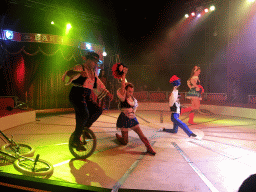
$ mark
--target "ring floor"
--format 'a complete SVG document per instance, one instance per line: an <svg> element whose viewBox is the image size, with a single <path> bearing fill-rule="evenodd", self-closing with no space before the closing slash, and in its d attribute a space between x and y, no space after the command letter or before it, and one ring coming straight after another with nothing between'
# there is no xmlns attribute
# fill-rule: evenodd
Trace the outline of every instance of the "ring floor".
<svg viewBox="0 0 256 192"><path fill-rule="evenodd" d="M115 125L119 112L114 110L104 111L102 116L94 123L91 129L95 132L97 139L97 148L93 155L87 159L82 160L74 159L70 153L68 147L68 140L75 127L75 116L73 113L67 114L57 114L50 116L40 117L34 122L22 125L3 131L8 136L13 135L15 141L21 143L26 143L35 147L36 151L35 155L40 153L40 157L50 162L54 165L54 174L48 179L67 183L71 183L112 189L112 191L118 191L118 189L135 189L169 191L200 191L205 192L209 191L230 192L238 191L239 187L245 179L256 172L256 120L252 119L240 118L206 113L202 114L196 114L194 121L198 124L188 126L194 133L198 135L198 139L189 138L181 128L176 134L159 131L159 128L172 128L172 124L170 118L170 113L167 112L163 114L163 123L159 123L159 116L156 112L144 111L137 111L137 117L142 130L153 146L157 154L154 156L145 153L146 149L136 133L132 131L129 132L129 143L125 146L118 144L115 137L116 130ZM1 164L0 171L20 175L22 174L17 172L11 164ZM185 114L180 117L186 124L188 120L188 114ZM1 140L0 144L4 144Z"/></svg>

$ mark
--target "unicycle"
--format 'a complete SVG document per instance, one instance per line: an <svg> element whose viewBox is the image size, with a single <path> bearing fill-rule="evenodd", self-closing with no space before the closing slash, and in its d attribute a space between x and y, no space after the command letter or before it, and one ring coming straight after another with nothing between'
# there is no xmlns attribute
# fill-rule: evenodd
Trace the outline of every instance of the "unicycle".
<svg viewBox="0 0 256 192"><path fill-rule="evenodd" d="M76 158L81 159L85 159L92 155L96 148L97 142L96 137L93 131L89 129L84 129L81 135L80 136L80 141L81 145L86 149L84 150L77 150L74 146L73 148L72 144L74 140L74 133L71 134L69 141L69 149L72 155Z"/></svg>
<svg viewBox="0 0 256 192"><path fill-rule="evenodd" d="M11 110L16 109L27 110L28 109L28 105L24 102L18 100L18 97L15 97L14 100L15 101L14 104L16 106L13 107L9 106L8 105L6 109L9 111L13 111Z"/></svg>

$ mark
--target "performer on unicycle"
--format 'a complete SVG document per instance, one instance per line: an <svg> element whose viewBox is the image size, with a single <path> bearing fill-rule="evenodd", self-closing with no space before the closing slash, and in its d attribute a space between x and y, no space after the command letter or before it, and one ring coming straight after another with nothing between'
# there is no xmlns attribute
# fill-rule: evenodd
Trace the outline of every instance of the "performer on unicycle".
<svg viewBox="0 0 256 192"><path fill-rule="evenodd" d="M117 95L120 101L120 105L119 106L122 112L120 114L117 120L116 127L121 130L121 132L122 136L117 133L116 132L116 137L119 142L125 146L128 142L128 129L130 129L136 132L141 140L145 145L147 149L147 153L149 153L153 155L157 154L156 153L151 146L148 140L140 128L139 123L135 115L135 114L138 104L137 100L133 97L134 87L131 83L126 83L126 75L128 71L128 67L121 67L121 75L122 73L121 82L121 88L117 90ZM116 79L118 77L113 74ZM113 66L114 69L117 66ZM115 70L113 70L113 73L115 73Z"/></svg>
<svg viewBox="0 0 256 192"><path fill-rule="evenodd" d="M66 76L70 77L68 84L72 83L73 87L72 87L69 95L69 99L74 108L75 112L76 122L76 126L74 134L74 139L72 145L75 148L79 151L85 150L84 146L80 142L80 136L84 129L89 129L92 125L99 117L102 113L102 110L90 97L92 90L100 100L106 96L108 96L112 101L112 96L105 86L98 77L95 71L97 65L99 61L99 55L94 52L88 52L83 58L84 62L83 64L79 64L75 66L72 70L68 70L64 75L62 80L65 81Z"/></svg>

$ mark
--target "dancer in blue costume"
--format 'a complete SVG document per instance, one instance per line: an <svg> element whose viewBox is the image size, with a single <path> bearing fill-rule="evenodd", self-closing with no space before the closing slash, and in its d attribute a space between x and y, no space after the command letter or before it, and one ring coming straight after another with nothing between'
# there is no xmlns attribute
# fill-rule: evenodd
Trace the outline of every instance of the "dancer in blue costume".
<svg viewBox="0 0 256 192"><path fill-rule="evenodd" d="M170 109L172 113L171 115L171 119L173 123L173 129L165 129L164 127L163 131L171 133L177 133L178 131L178 127L181 127L184 131L189 137L197 137L197 135L192 132L186 124L179 119L180 114L182 110L180 105L179 98L178 88L181 84L181 82L179 78L175 75L171 77L170 82L174 87L172 93L169 98L169 103Z"/></svg>

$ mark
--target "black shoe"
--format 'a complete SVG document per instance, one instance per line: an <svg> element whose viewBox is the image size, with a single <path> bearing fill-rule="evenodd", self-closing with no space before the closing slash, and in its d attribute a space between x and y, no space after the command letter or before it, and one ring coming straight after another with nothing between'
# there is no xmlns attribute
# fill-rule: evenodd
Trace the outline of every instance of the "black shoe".
<svg viewBox="0 0 256 192"><path fill-rule="evenodd" d="M85 130L84 134L87 139L92 139L91 135L87 132Z"/></svg>
<svg viewBox="0 0 256 192"><path fill-rule="evenodd" d="M189 136L192 137L197 137L197 135L193 133Z"/></svg>
<svg viewBox="0 0 256 192"><path fill-rule="evenodd" d="M165 129L165 127L163 131L168 132L166 133L171 133L176 134L177 132L173 129Z"/></svg>
<svg viewBox="0 0 256 192"><path fill-rule="evenodd" d="M167 132L175 134L178 133L173 129Z"/></svg>
<svg viewBox="0 0 256 192"><path fill-rule="evenodd" d="M84 132L83 132L85 137L88 139L92 139L91 135L85 130L89 129L90 128L86 127L84 128Z"/></svg>
<svg viewBox="0 0 256 192"><path fill-rule="evenodd" d="M80 141L76 141L72 143L72 147L75 148L76 148L77 151L86 151L86 149L82 144Z"/></svg>

